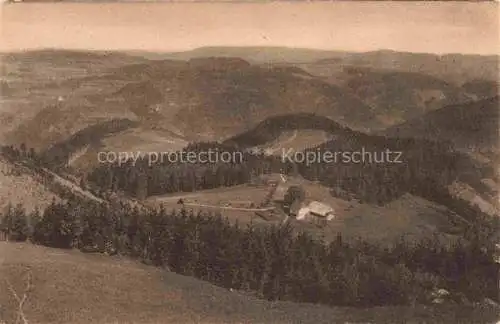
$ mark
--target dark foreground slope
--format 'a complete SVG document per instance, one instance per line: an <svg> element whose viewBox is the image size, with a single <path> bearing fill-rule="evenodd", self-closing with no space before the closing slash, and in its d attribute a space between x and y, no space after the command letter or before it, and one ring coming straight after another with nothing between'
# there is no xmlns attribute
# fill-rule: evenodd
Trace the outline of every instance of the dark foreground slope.
<svg viewBox="0 0 500 324"><path fill-rule="evenodd" d="M195 279L175 274L128 260L101 255L54 249L31 245L0 242L0 272L2 279L7 279L18 293L22 292L25 284L24 277L31 271L34 286L24 307L26 318L31 323L196 323L335 323L358 322L393 323L397 322L416 323L428 322L439 323L494 323L497 316L494 309L486 307L443 306L436 308L383 307L367 309L339 307L334 308L285 302L270 302L223 289ZM14 298L8 291L6 281L2 280L0 284L0 303L4 318L8 323L15 320L15 307Z"/></svg>

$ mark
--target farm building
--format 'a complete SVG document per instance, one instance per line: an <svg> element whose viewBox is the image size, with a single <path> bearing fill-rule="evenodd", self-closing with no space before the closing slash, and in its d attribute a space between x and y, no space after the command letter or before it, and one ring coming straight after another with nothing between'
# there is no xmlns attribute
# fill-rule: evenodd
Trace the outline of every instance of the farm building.
<svg viewBox="0 0 500 324"><path fill-rule="evenodd" d="M314 201L303 207L299 209L296 215L296 219L299 220L326 221L329 221L335 218L334 209L328 205L317 201Z"/></svg>

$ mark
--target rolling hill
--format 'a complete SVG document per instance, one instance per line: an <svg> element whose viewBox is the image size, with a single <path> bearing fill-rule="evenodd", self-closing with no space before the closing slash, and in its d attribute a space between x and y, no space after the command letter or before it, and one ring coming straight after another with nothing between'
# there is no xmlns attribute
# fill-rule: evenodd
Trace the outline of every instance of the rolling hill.
<svg viewBox="0 0 500 324"><path fill-rule="evenodd" d="M470 103L448 106L408 121L402 124L390 128L383 132L386 136L401 137L424 138L451 142L457 148L462 149L498 152L499 146L499 96Z"/></svg>
<svg viewBox="0 0 500 324"><path fill-rule="evenodd" d="M60 142L94 124L120 118L125 118L139 122L143 128L172 134L192 140L226 138L255 125L268 117L292 113L309 112L336 119L339 123L366 130L375 123L374 112L359 99L346 93L339 87L325 83L296 68L259 67L237 58L205 58L186 61L153 61L146 63L127 65L111 69L104 75L91 75L59 82L57 87L49 83L25 93L30 104L44 107L25 119L22 115L16 117L19 125L5 135L7 143L26 143L30 146L44 149L56 142ZM36 93L46 97L52 92L54 100L45 103Z"/></svg>
<svg viewBox="0 0 500 324"><path fill-rule="evenodd" d="M192 141L230 140L246 147L259 146L275 150L286 143L302 149L331 139L328 135L338 136L333 144L346 143L345 149L363 146L372 140L356 131L372 131L403 121L403 124L390 128L382 135L450 141L460 148L475 145L491 147L497 142L498 98L479 102L452 106L461 108L438 108L447 103L460 102L480 93L475 84L459 86L456 79L442 73L439 77L450 77L446 82L424 68L409 68L417 61L430 63L436 56L382 52L349 55L343 53L332 60L311 61L306 64L254 64L238 57L206 57L207 53L193 56L186 61L169 59L148 60L119 53L92 53L41 51L9 55L4 64L11 66L2 85L9 91L4 95L3 116L10 115L3 121L15 120L4 138L7 143L24 143L50 155L61 156L82 169L94 162L97 150L142 151L148 149L159 151L175 150ZM466 62L463 76L474 77L468 68L482 62L487 65L494 58L457 56L455 60ZM119 128L107 131L108 126L118 120L127 120ZM438 66L454 66L448 57L438 59ZM321 70L327 65L336 71L320 75L311 66ZM385 140L375 140L378 149L388 145ZM468 183L477 190L480 178ZM485 81L489 78L482 69L477 72ZM316 133L306 135L305 130ZM37 77L30 81L34 73Z"/></svg>
<svg viewBox="0 0 500 324"><path fill-rule="evenodd" d="M479 99L484 99L494 97L500 95L500 84L496 81L491 81L485 80L478 79L472 80L467 82L462 85L462 88L467 92L475 95Z"/></svg>
<svg viewBox="0 0 500 324"><path fill-rule="evenodd" d="M376 112L377 121L386 128L408 120L447 105L466 102L478 98L477 90L473 87L457 84L451 79L441 78L421 72L400 71L396 69L370 67L351 65L345 65L341 62L317 66L304 64L299 66L305 70L328 83L337 85L346 92L360 99Z"/></svg>
<svg viewBox="0 0 500 324"><path fill-rule="evenodd" d="M145 80L124 91L120 91L115 94L118 98L125 96L125 101L134 103L129 108L143 119L147 119L149 115L155 116L148 119L157 121L156 126L165 128L165 121L169 121L182 131L182 135L189 136L203 135L215 139L231 136L243 129L249 129L265 118L284 114L304 112L314 112L322 116L335 117L342 123L364 129L373 123L372 112L362 101L343 92L340 88L325 83L296 68L266 67L251 65L240 58L219 58L211 57L192 59L183 63L168 61L157 61L140 71L138 75L136 70L131 72L125 68L115 73L121 77ZM132 93L147 94L137 96Z"/></svg>
<svg viewBox="0 0 500 324"><path fill-rule="evenodd" d="M203 48L187 53L157 53L155 60L147 59L140 53L111 53L47 50L2 54L2 103L0 123L4 126L0 135L9 143L26 143L30 146L44 149L55 142L60 142L91 125L118 118L137 119L146 131L170 132L190 140L226 138L253 127L268 117L279 115L307 112L325 116L353 129L368 131L391 126L447 104L461 102L467 98L479 95L477 86L469 85L462 87L462 83L442 71L458 71L465 81L491 80L492 68L486 69L495 62L495 57L468 56L438 57L433 55L404 53L385 51L365 53L327 52L309 50L278 48Z"/></svg>
<svg viewBox="0 0 500 324"><path fill-rule="evenodd" d="M461 85L466 82L472 80L486 80L496 82L498 78L498 67L499 57L496 55L474 55L452 54L439 55L426 53L416 53L400 52L389 50L381 50L372 52L358 53L352 53L348 55L333 56L327 59L319 59L315 62L309 65L310 69L320 72L322 69L328 76L328 67L340 65L390 70L398 72L411 72L429 75L456 85Z"/></svg>
<svg viewBox="0 0 500 324"><path fill-rule="evenodd" d="M172 59L183 60L188 60L193 58L216 57L239 57L247 61L254 63L272 63L295 62L314 62L318 60L341 56L346 56L351 53L343 51L329 51L304 48L274 47L236 47L212 46L210 47L202 47L187 51L167 53L157 53L141 51L134 51L128 52L128 54L158 60Z"/></svg>
<svg viewBox="0 0 500 324"><path fill-rule="evenodd" d="M190 51L169 53L157 53L134 51L126 53L143 58L159 60L172 59L183 60L206 57L239 57L254 64L279 64L286 63L293 64L322 75L329 75L329 68L341 65L380 69L402 72L412 72L426 74L459 85L471 80L486 80L496 82L498 77L498 56L451 54L440 55L424 53L417 53L399 52L391 50L382 50L367 52L355 52L318 50L299 48L275 47L219 47L202 47Z"/></svg>
<svg viewBox="0 0 500 324"><path fill-rule="evenodd" d="M103 145L103 139L114 134L119 133L137 125L134 122L127 119L114 119L107 121L92 125L74 134L68 139L64 141L55 143L46 150L41 153L45 161L55 166L57 165L61 166L76 158L74 154L83 151L92 150L96 155L98 151Z"/></svg>
<svg viewBox="0 0 500 324"><path fill-rule="evenodd" d="M300 130L310 130L323 131L330 134L352 134L353 132L349 129L328 118L310 113L301 113L297 114L282 115L269 118L263 121L249 131L240 134L227 139L224 143L228 145L232 144L242 148L246 148L261 145L278 139L284 132Z"/></svg>
<svg viewBox="0 0 500 324"><path fill-rule="evenodd" d="M450 104L469 100L469 95L462 89L443 80L425 74L412 72L399 72L358 68L346 68L345 73L347 74L344 86L365 102L376 109L378 117L386 126L411 119Z"/></svg>
<svg viewBox="0 0 500 324"><path fill-rule="evenodd" d="M24 141L32 146L36 146L48 143L54 138L44 141L47 132L56 132L50 136L57 137L58 124L66 118L66 123L71 120L78 120L77 116L83 114L89 114L91 108L87 100L81 97L91 95L96 90L105 92L108 87L114 86L103 79L99 84L88 84L84 87L79 87L73 80L85 79L89 76L101 75L111 68L147 61L143 59L116 52L79 51L48 49L30 51L6 53L1 53L0 57L2 86L0 112L0 140L10 141L18 143ZM32 133L25 134L22 129L19 135L4 137L10 132L17 132L17 127L35 127L28 130ZM76 126L70 124L61 126L63 128L72 128ZM68 104L62 106L63 101ZM108 109L111 116L112 111Z"/></svg>

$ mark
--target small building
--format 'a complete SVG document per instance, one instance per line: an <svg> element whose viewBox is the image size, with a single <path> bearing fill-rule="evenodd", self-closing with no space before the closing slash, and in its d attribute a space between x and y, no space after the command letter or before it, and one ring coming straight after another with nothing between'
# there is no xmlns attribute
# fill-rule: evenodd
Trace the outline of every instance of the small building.
<svg viewBox="0 0 500 324"><path fill-rule="evenodd" d="M326 204L316 201L312 201L308 206L309 209L311 214L317 217L323 217L328 220L332 220L335 216L334 215L334 209L330 206Z"/></svg>
<svg viewBox="0 0 500 324"><path fill-rule="evenodd" d="M303 207L298 210L296 217L297 220L309 220L322 223L326 221L330 221L335 218L334 209L328 205L317 201L313 201L308 205Z"/></svg>

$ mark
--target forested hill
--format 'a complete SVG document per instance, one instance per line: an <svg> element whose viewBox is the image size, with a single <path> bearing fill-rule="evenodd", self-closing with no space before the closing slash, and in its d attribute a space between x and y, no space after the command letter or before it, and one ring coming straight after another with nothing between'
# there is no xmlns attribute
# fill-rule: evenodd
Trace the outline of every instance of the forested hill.
<svg viewBox="0 0 500 324"><path fill-rule="evenodd" d="M284 132L292 130L312 130L323 131L332 134L354 135L356 133L347 127L343 126L331 119L323 116L309 113L301 113L299 114L293 114L276 116L266 119L255 127L248 131L232 137L223 142L224 144L231 145L235 145L241 148L250 147L260 145L274 141Z"/></svg>
<svg viewBox="0 0 500 324"><path fill-rule="evenodd" d="M497 151L500 149L499 144L499 96L468 103L448 106L429 113L417 118L387 129L384 133L389 136L423 138L452 142L456 148L464 148Z"/></svg>

